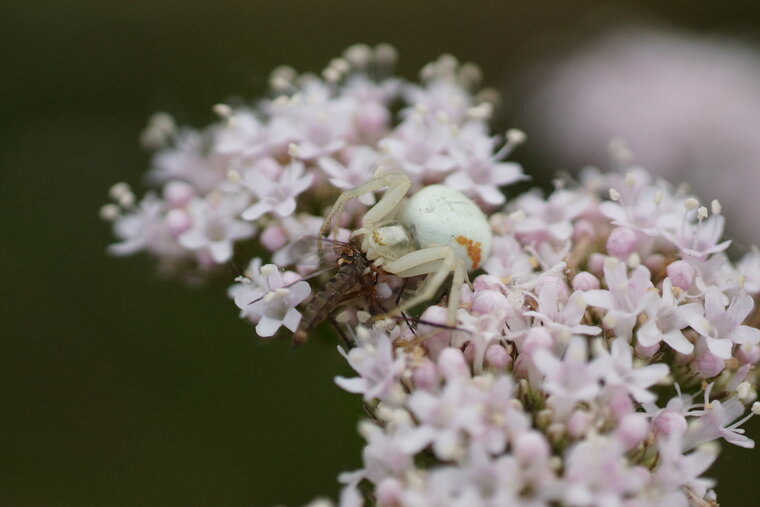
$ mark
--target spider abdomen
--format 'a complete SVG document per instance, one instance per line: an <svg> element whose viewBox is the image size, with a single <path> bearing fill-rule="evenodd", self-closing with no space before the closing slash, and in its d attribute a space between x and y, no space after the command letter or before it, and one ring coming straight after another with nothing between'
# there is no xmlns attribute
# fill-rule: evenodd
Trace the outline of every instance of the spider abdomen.
<svg viewBox="0 0 760 507"><path fill-rule="evenodd" d="M478 206L463 193L443 185L429 185L416 193L405 203L400 219L412 233L421 249L433 246L450 246L465 264L468 270L474 270L485 260L490 252L492 235L487 219Z"/></svg>

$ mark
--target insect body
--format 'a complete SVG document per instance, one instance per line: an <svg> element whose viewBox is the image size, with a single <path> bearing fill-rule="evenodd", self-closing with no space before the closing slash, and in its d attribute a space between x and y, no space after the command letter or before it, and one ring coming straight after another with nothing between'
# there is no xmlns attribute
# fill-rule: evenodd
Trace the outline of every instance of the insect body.
<svg viewBox="0 0 760 507"><path fill-rule="evenodd" d="M377 266L400 277L427 276L413 296L407 299L389 313L399 314L433 297L450 274L452 279L448 305L448 324L454 324L459 301L459 288L466 279L468 271L477 269L490 252L492 234L486 217L474 202L462 193L443 185L432 185L425 187L409 198L404 198L411 186L410 178L401 172L391 172L384 174L378 172L374 179L341 194L326 217L321 230L321 237L329 231L348 200L387 187L383 196L363 217L362 227L352 233L352 237L361 237L361 251Z"/></svg>
<svg viewBox="0 0 760 507"><path fill-rule="evenodd" d="M366 273L369 269L369 263L360 249L353 245L343 244L340 255L337 261L338 270L311 299L304 309L301 320L293 338L294 345L300 345L308 339L308 333L324 320L340 303L357 294L349 292L357 285L370 294L375 284L374 273Z"/></svg>

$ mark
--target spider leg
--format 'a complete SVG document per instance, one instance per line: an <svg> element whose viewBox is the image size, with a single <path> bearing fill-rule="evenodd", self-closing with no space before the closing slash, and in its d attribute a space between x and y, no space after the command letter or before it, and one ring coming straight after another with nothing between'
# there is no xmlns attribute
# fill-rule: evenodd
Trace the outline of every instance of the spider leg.
<svg viewBox="0 0 760 507"><path fill-rule="evenodd" d="M446 245L419 250L408 254L384 266L386 270L402 277L410 277L424 274L428 275L414 295L403 302L396 308L390 311L388 315L396 315L432 298L449 275L453 273L448 305L447 324L452 325L456 322L456 313L459 303L459 291L467 273L463 263L456 255L455 251Z"/></svg>
<svg viewBox="0 0 760 507"><path fill-rule="evenodd" d="M400 173L388 173L383 178L384 186L388 186L388 189L376 204L365 213L362 222L362 227L368 228L382 221L387 217L391 215L404 198L410 188L412 183L407 175Z"/></svg>
<svg viewBox="0 0 760 507"><path fill-rule="evenodd" d="M346 204L350 200L375 191L387 186L388 189L374 206L368 210L363 219L363 225L371 225L380 221L392 213L405 196L411 186L411 181L405 174L397 172L389 172L354 188L341 193L327 214L320 230L318 241L318 249L321 250L322 239L330 230L337 231L339 218Z"/></svg>

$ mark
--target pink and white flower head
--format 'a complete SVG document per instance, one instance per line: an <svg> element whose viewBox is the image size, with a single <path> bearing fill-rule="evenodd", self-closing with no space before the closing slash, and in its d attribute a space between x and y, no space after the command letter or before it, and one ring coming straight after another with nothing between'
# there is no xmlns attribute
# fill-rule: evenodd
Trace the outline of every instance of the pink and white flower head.
<svg viewBox="0 0 760 507"><path fill-rule="evenodd" d="M703 477L716 457L718 441L745 447L755 445L741 425L760 409L754 387L760 355L760 332L753 297L760 293L760 255L752 248L736 266L728 256L720 204L702 205L696 198L632 165L624 145L613 143L616 172L585 171L579 183L559 182L548 196L534 191L506 200L501 187L525 178L521 167L504 159L525 135L511 129L502 143L487 127L492 105L475 95L480 71L447 55L424 68L421 84L390 76L395 54L390 46L354 46L328 64L319 78L282 67L271 74L272 97L243 106L215 105L220 121L200 130L177 128L167 115L155 117L143 138L156 149L151 180L158 187L139 201L126 184L115 184L100 215L112 223L118 242L108 249L119 256L146 251L168 272L194 281L227 275L226 266L248 266L227 291L244 319L255 324L258 336L272 336L281 328L297 331L304 306L325 304L324 294L308 300L311 290L303 276L314 276L313 285L335 287L337 262L315 248L326 213L340 192L372 180L379 166L408 173L412 194L430 182L458 188L489 212L493 238L490 258L482 259L483 273L468 273L473 282L441 292L410 315L395 316L394 309L420 287L415 277L402 279L372 262L361 273L361 283L326 295L344 303L332 320L344 342L339 351L355 375L334 377L339 387L361 397L368 416L358 427L365 442L359 470L341 474L340 505L420 505L683 505L715 501L714 483ZM334 239L348 242L381 194L372 192L346 205ZM447 305L453 289L461 297L452 326ZM669 133L657 135L658 146L671 146Z"/></svg>

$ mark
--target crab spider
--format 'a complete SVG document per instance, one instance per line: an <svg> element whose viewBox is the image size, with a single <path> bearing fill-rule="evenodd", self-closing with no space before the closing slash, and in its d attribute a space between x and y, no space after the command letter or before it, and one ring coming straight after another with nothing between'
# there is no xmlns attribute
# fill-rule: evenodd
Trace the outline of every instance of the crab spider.
<svg viewBox="0 0 760 507"><path fill-rule="evenodd" d="M352 189L344 191L338 198L327 215L320 231L320 238L331 230L333 222L337 222L347 201L386 187L386 191L376 204L365 213L361 227L350 236L361 238L361 249L368 259L386 271L401 277L427 276L414 295L405 300L388 315L396 315L432 298L450 274L452 279L448 303L448 324L454 325L459 302L460 288L467 278L467 272L476 269L489 254L492 238L490 227L484 214L475 203L461 192L439 184L424 187L409 198L405 197L412 183L408 176L400 172L383 173L378 169L374 178Z"/></svg>

